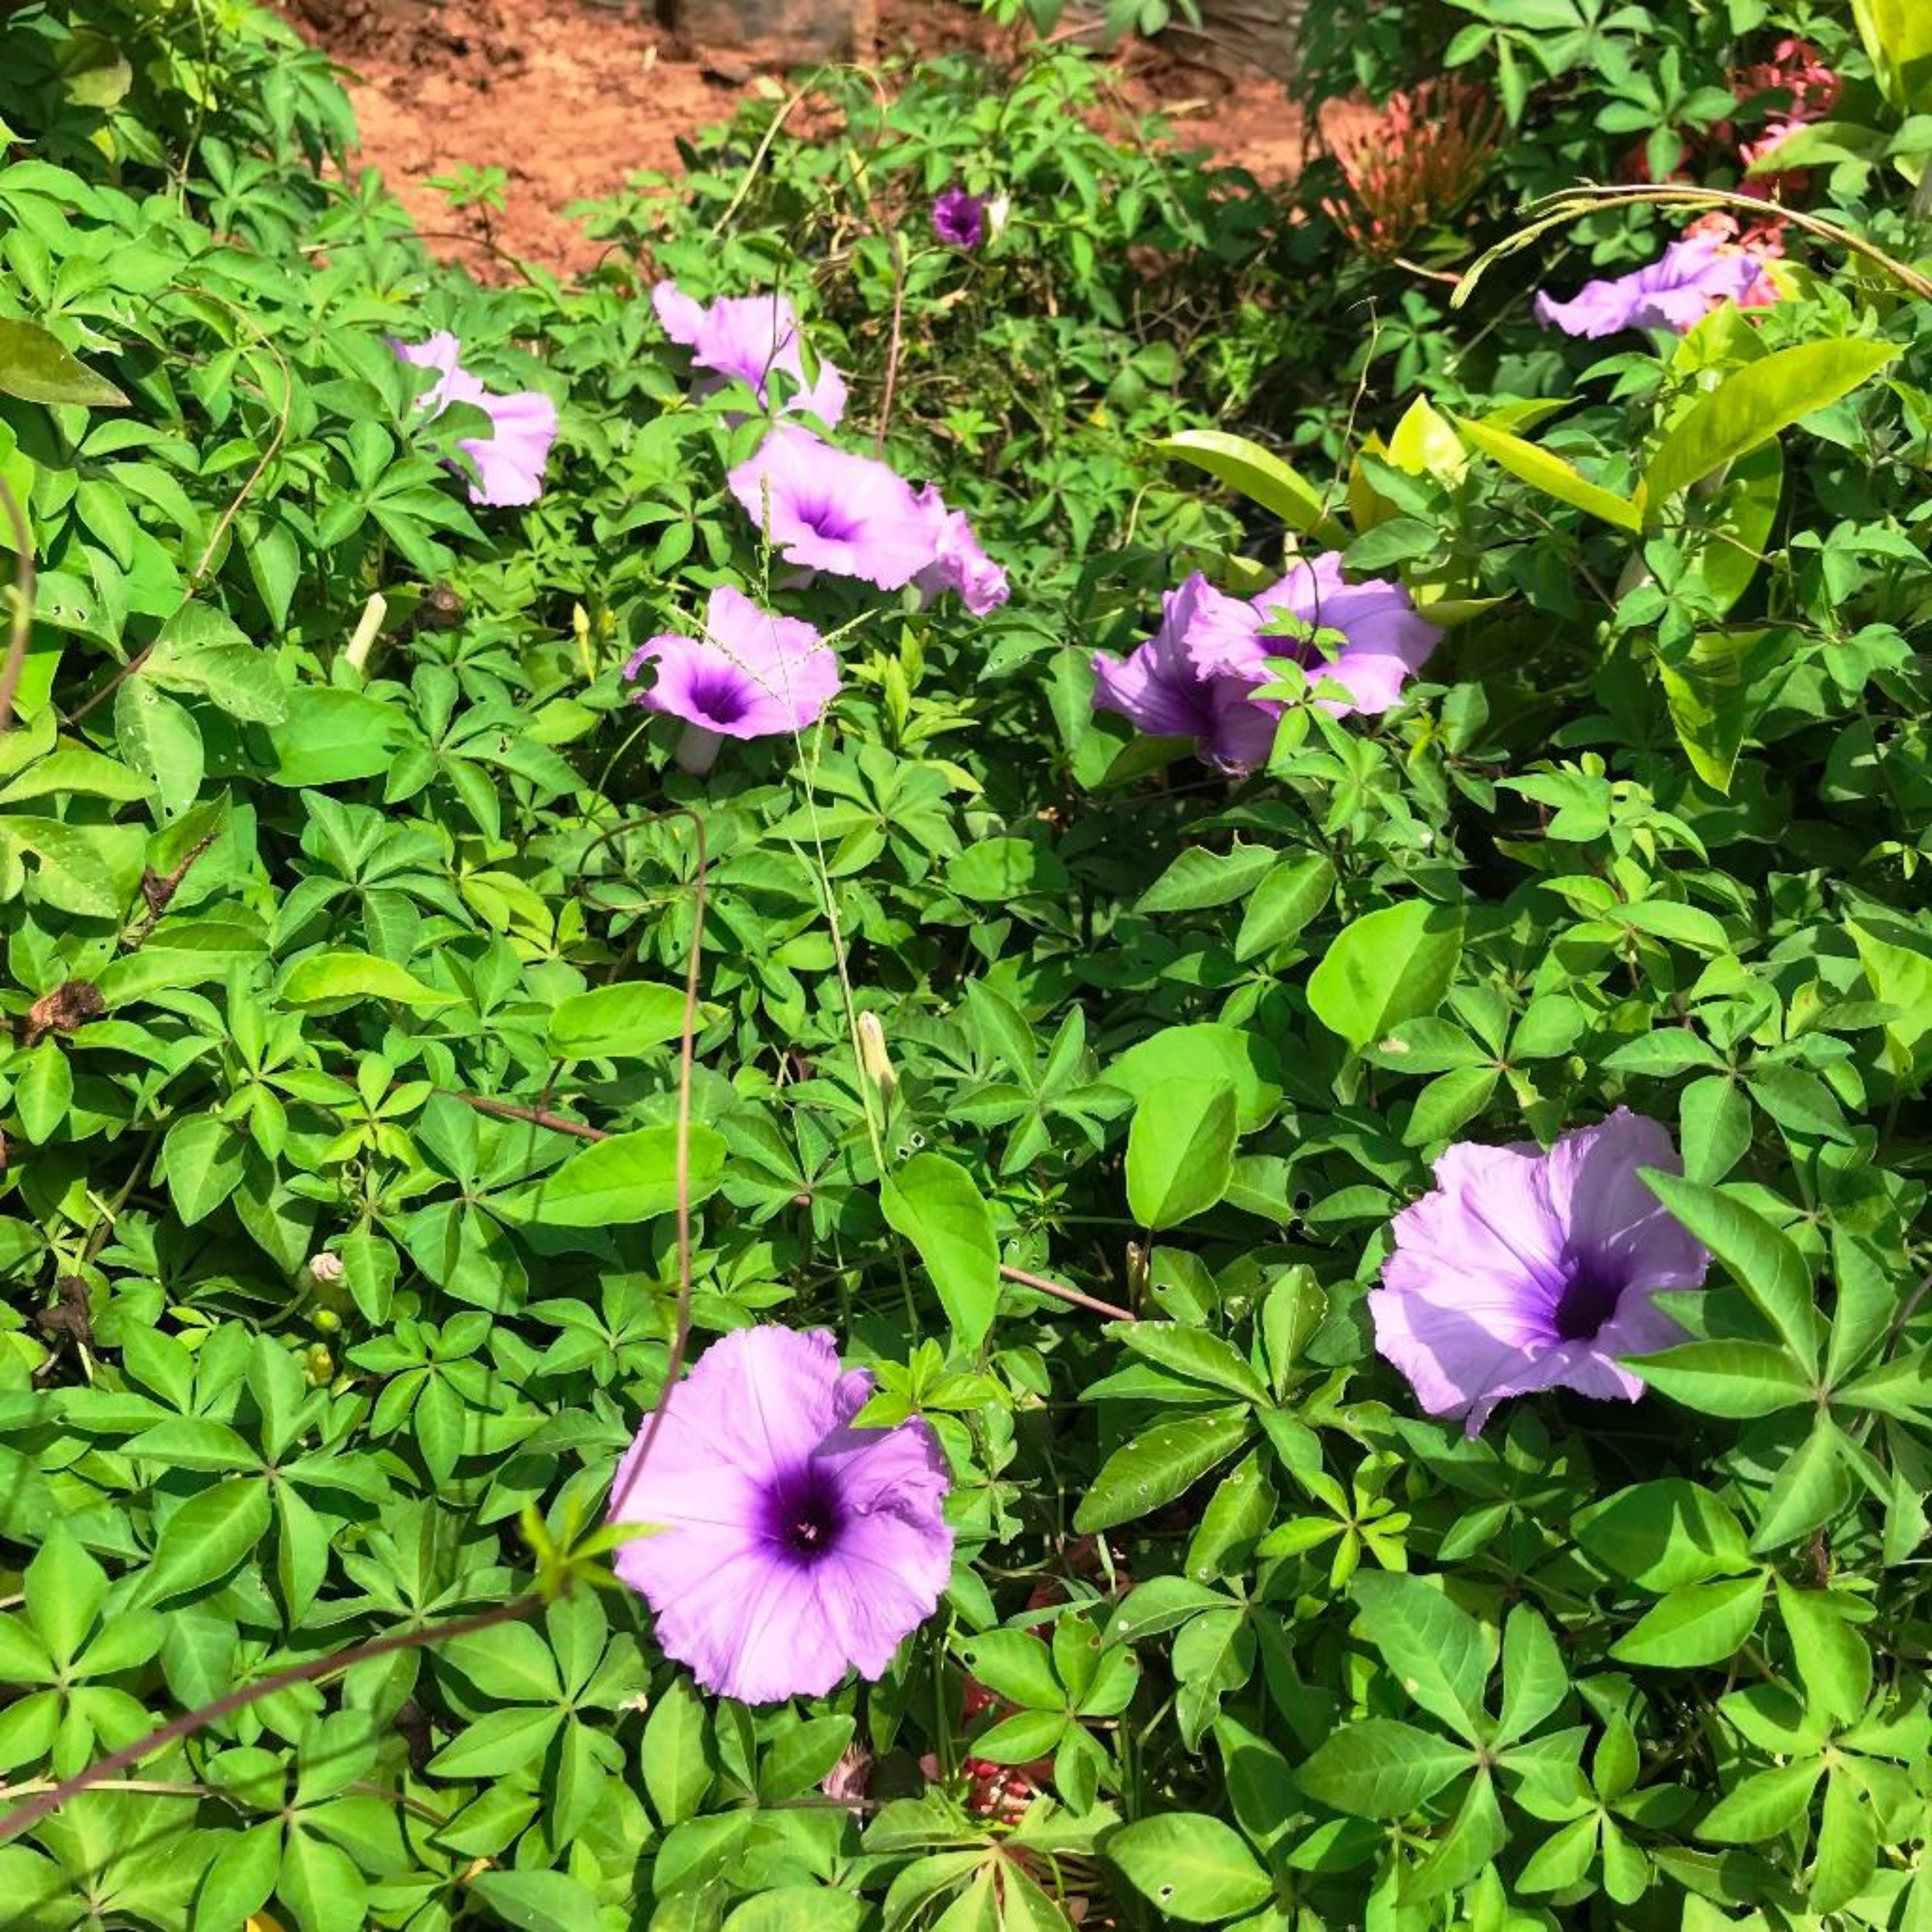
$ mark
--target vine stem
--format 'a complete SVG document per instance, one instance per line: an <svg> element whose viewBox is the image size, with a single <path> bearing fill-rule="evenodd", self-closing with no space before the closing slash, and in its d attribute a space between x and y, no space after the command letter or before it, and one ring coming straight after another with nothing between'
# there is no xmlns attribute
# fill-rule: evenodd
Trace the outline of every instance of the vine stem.
<svg viewBox="0 0 1932 1932"><path fill-rule="evenodd" d="M31 1828L70 1798L128 1770L155 1752L292 1684L324 1681L365 1661L470 1634L522 1618L541 1605L538 1596L519 1597L471 1616L436 1626L396 1632L289 1668L235 1690L174 1719L36 1795L0 1820L0 1844Z"/></svg>

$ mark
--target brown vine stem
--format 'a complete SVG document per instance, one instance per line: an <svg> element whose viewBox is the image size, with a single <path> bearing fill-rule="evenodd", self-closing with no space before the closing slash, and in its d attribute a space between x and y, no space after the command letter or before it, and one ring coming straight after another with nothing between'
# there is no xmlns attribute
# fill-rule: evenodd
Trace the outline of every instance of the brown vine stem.
<svg viewBox="0 0 1932 1932"><path fill-rule="evenodd" d="M290 1667L179 1716L34 1796L0 1820L0 1844L32 1828L68 1799L133 1767L154 1753L293 1684L321 1682L368 1660L464 1636L520 1618L541 1606L541 1598L533 1595L515 1598L473 1616L430 1628L400 1631Z"/></svg>
<svg viewBox="0 0 1932 1932"><path fill-rule="evenodd" d="M1134 1322L1140 1318L1131 1311L1113 1305L1049 1279L1002 1264L998 1270L1001 1276L1113 1320Z"/></svg>
<svg viewBox="0 0 1932 1932"><path fill-rule="evenodd" d="M10 526L16 560L14 608L11 614L10 638L3 670L0 670L0 734L4 734L10 724L13 705L29 646L35 587L32 533L23 508L3 476L0 477L0 508L4 508Z"/></svg>
<svg viewBox="0 0 1932 1932"><path fill-rule="evenodd" d="M611 1137L608 1130L539 1108L530 1107L453 1090L440 1090L476 1111L498 1118L523 1122L588 1141L599 1142Z"/></svg>

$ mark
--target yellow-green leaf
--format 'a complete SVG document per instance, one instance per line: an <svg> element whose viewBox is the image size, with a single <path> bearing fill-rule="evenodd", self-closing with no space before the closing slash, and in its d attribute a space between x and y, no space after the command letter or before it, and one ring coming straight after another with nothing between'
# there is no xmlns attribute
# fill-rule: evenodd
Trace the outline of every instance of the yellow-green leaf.
<svg viewBox="0 0 1932 1932"><path fill-rule="evenodd" d="M1156 454L1186 461L1202 470L1278 517L1292 528L1334 544L1345 542L1346 533L1328 511L1321 494L1288 464L1246 438L1217 430L1186 431L1154 445Z"/></svg>
<svg viewBox="0 0 1932 1932"><path fill-rule="evenodd" d="M0 392L29 402L45 404L71 404L88 407L124 407L129 400L118 388L78 362L47 330L26 320L0 319Z"/></svg>
<svg viewBox="0 0 1932 1932"><path fill-rule="evenodd" d="M1623 530L1635 532L1642 526L1637 506L1614 492L1586 480L1570 464L1544 449L1489 422L1456 417L1457 428L1472 444L1509 472L1532 487Z"/></svg>

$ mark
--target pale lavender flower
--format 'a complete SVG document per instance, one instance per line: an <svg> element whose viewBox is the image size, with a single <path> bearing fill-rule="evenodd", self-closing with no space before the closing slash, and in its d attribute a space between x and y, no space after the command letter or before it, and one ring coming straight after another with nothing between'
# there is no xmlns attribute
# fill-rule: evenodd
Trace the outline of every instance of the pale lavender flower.
<svg viewBox="0 0 1932 1932"><path fill-rule="evenodd" d="M1645 1384L1618 1359L1652 1353L1684 1338L1681 1326L1654 1302L1658 1292L1701 1287L1709 1255L1666 1210L1640 1177L1646 1168L1681 1174L1682 1166L1666 1129L1621 1108L1600 1124L1566 1132L1546 1153L1533 1144L1456 1144L1436 1163L1436 1189L1394 1220L1395 1249L1382 1265L1382 1286L1367 1297L1378 1352L1403 1373L1429 1414L1462 1417L1473 1437L1502 1399L1556 1387L1604 1399L1636 1400Z"/></svg>
<svg viewBox="0 0 1932 1932"><path fill-rule="evenodd" d="M904 480L884 462L836 449L800 427L781 424L769 434L752 458L727 473L727 484L757 526L769 528L770 541L787 561L801 567L857 578L889 591L902 587L935 562L935 540L928 512Z"/></svg>
<svg viewBox="0 0 1932 1932"><path fill-rule="evenodd" d="M776 291L746 297L722 297L706 305L683 293L672 280L656 284L651 298L659 320L674 342L691 349L693 366L710 373L694 388L694 394L713 394L734 380L748 386L767 408L775 401L770 377L776 370L790 378L790 392L778 404L779 414L809 413L835 429L843 416L848 388L842 374L824 357L817 358L817 377L808 379L803 363L802 330L789 299Z"/></svg>
<svg viewBox="0 0 1932 1932"><path fill-rule="evenodd" d="M793 733L816 720L840 687L836 658L811 624L765 613L739 592L722 585L711 591L702 639L668 633L652 638L632 655L624 676L635 680L647 664L655 666L655 681L635 694L639 704L683 721L686 728L674 754L680 767L696 775L710 770L725 737L746 739Z"/></svg>
<svg viewBox="0 0 1932 1932"><path fill-rule="evenodd" d="M623 1544L614 1559L619 1576L650 1602L658 1645L708 1690L751 1704L828 1694L852 1668L874 1680L888 1670L902 1640L934 1612L950 1576L952 1537L941 1515L949 1481L944 1454L930 1426L915 1418L887 1429L850 1426L871 1394L873 1378L863 1370L842 1374L832 1336L764 1327L736 1331L712 1344L685 1381L671 1391L647 1462L641 1456L647 1421L618 1468L608 1520L657 1526L660 1532Z"/></svg>
<svg viewBox="0 0 1932 1932"><path fill-rule="evenodd" d="M1162 621L1156 634L1122 661L1106 652L1094 653L1095 708L1118 712L1149 736L1191 738L1202 760L1232 774L1244 772L1265 762L1272 748L1282 705L1253 699L1252 689L1267 679L1266 654L1256 639L1260 620L1252 608L1216 590L1197 572L1162 598Z"/></svg>
<svg viewBox="0 0 1932 1932"><path fill-rule="evenodd" d="M1756 282L1760 265L1749 255L1723 250L1719 237L1699 234L1672 243L1658 260L1635 272L1616 278L1592 280L1568 302L1557 302L1545 291L1537 295L1534 310L1539 322L1574 336L1597 339L1630 328L1662 328L1684 334L1724 300L1742 301Z"/></svg>
<svg viewBox="0 0 1932 1932"><path fill-rule="evenodd" d="M1424 665L1440 640L1442 631L1420 615L1406 588L1391 579L1372 578L1352 584L1345 578L1340 554L1328 552L1297 563L1286 577L1251 601L1262 632L1258 640L1267 657L1298 663L1314 683L1338 686L1346 695L1316 700L1331 715L1380 714L1399 702L1402 685ZM1204 637L1195 646L1206 668L1215 668L1212 640ZM1269 626L1286 634L1270 635Z"/></svg>
<svg viewBox="0 0 1932 1932"><path fill-rule="evenodd" d="M986 209L984 202L956 184L950 186L937 197L932 207L932 224L940 238L950 246L965 250L977 249L984 237Z"/></svg>
<svg viewBox="0 0 1932 1932"><path fill-rule="evenodd" d="M551 398L537 391L494 394L460 364L459 339L448 332L437 332L422 344L411 346L392 338L390 345L401 360L437 371L438 379L419 398L418 406L437 415L452 404L472 404L490 417L494 434L488 438L462 438L457 446L475 463L478 476L468 490L472 502L486 506L518 506L534 502L541 495L548 455L559 428L556 407Z"/></svg>
<svg viewBox="0 0 1932 1932"><path fill-rule="evenodd" d="M920 572L914 581L928 602L948 590L958 592L967 610L974 616L985 615L1007 601L1010 589L1006 571L984 553L964 513L948 509L936 487L928 485L918 495L918 506L927 518L934 560Z"/></svg>

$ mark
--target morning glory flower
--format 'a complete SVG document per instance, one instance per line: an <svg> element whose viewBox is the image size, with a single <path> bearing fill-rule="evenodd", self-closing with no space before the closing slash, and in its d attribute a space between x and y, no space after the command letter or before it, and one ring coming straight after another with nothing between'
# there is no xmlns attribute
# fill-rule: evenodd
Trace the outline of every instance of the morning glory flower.
<svg viewBox="0 0 1932 1932"><path fill-rule="evenodd" d="M655 681L635 694L639 704L682 721L686 727L674 754L682 770L698 775L711 768L724 737L745 739L794 733L817 720L840 686L836 658L811 624L765 613L736 590L720 585L711 592L702 638L670 634L653 637L632 656L623 674L635 680L647 664L655 667Z"/></svg>
<svg viewBox="0 0 1932 1932"><path fill-rule="evenodd" d="M1460 1416L1473 1437L1503 1398L1559 1387L1602 1399L1636 1400L1645 1384L1618 1359L1652 1353L1684 1338L1680 1325L1654 1304L1659 1291L1700 1288L1710 1262L1708 1252L1669 1215L1640 1177L1642 1168L1682 1172L1670 1132L1658 1122L1620 1108L1600 1124L1566 1132L1546 1153L1534 1145L1453 1144L1435 1165L1436 1189L1394 1219L1395 1246L1368 1300L1378 1352L1408 1378L1423 1409L1434 1415Z"/></svg>
<svg viewBox="0 0 1932 1932"><path fill-rule="evenodd" d="M437 415L452 404L470 404L483 409L493 424L491 437L460 439L458 446L476 465L478 478L468 486L472 502L490 507L526 506L539 498L549 450L559 428L556 406L550 398L537 391L496 395L460 364L460 344L454 334L440 331L421 344L411 346L392 338L391 347L406 362L436 370L439 379L418 398L418 406Z"/></svg>
<svg viewBox="0 0 1932 1932"><path fill-rule="evenodd" d="M728 472L727 482L737 500L787 561L803 568L860 579L885 590L899 589L934 562L936 540L929 512L897 472L883 462L836 449L800 427L782 424L772 430L752 457Z"/></svg>
<svg viewBox="0 0 1932 1932"><path fill-rule="evenodd" d="M1007 601L1010 590L1006 571L983 552L965 513L948 509L936 487L928 485L919 495L916 502L926 519L934 554L933 561L919 572L914 581L928 602L949 590L958 592L967 610L974 616L985 615Z"/></svg>
<svg viewBox="0 0 1932 1932"><path fill-rule="evenodd" d="M1300 562L1278 584L1248 601L1217 591L1198 572L1165 598L1161 628L1124 662L1102 652L1095 655L1096 706L1125 715L1144 733L1192 738L1204 761L1234 773L1266 762L1282 705L1252 694L1273 679L1270 660L1300 664L1316 688L1339 686L1342 695L1324 692L1313 700L1331 714L1380 713L1398 702L1402 686L1432 654L1442 632L1419 615L1406 588L1389 579L1347 582L1338 553Z"/></svg>
<svg viewBox="0 0 1932 1932"><path fill-rule="evenodd" d="M769 377L780 370L790 379L790 392L778 406L779 414L810 413L836 429L844 410L848 388L842 374L823 357L818 358L816 380L807 380L802 356L802 333L790 299L775 291L746 297L722 297L706 305L683 293L668 279L655 285L651 299L659 320L673 341L690 349L694 367L710 373L693 388L694 396L715 393L734 380L744 382L768 408L774 401Z"/></svg>
<svg viewBox="0 0 1932 1932"><path fill-rule="evenodd" d="M828 1694L852 1668L870 1680L885 1673L903 1640L934 1612L950 1576L952 1537L941 1515L950 1478L939 1442L926 1423L914 1418L888 1429L850 1426L873 1388L867 1371L842 1373L832 1336L770 1327L736 1330L715 1342L670 1395L647 1463L640 1459L647 1422L619 1467L608 1520L657 1526L660 1532L622 1544L614 1558L617 1575L651 1604L658 1646L711 1693L755 1704Z"/></svg>
<svg viewBox="0 0 1932 1932"><path fill-rule="evenodd" d="M1628 328L1661 328L1684 334L1724 300L1741 301L1757 280L1758 264L1748 256L1725 250L1714 236L1689 236L1670 244L1657 262L1620 278L1592 280L1568 302L1557 302L1546 292L1538 292L1534 308L1538 321L1572 335L1597 339Z"/></svg>
<svg viewBox="0 0 1932 1932"><path fill-rule="evenodd" d="M1266 657L1298 663L1314 683L1338 686L1345 696L1318 698L1316 701L1332 715L1378 715L1398 703L1402 686L1426 662L1441 640L1442 630L1420 615L1406 587L1391 579L1375 578L1348 582L1339 553L1329 552L1297 562L1285 578L1252 600L1249 607L1258 615L1258 640ZM1210 669L1216 663L1216 640L1225 631L1202 634L1196 650Z"/></svg>
<svg viewBox="0 0 1932 1932"><path fill-rule="evenodd" d="M1252 688L1268 679L1266 653L1256 642L1260 620L1252 608L1216 590L1197 572L1162 598L1162 622L1154 635L1123 661L1105 652L1094 653L1095 708L1118 712L1148 735L1190 738L1203 761L1229 773L1241 773L1265 762L1271 750L1282 705L1252 698Z"/></svg>
<svg viewBox="0 0 1932 1932"><path fill-rule="evenodd" d="M941 240L950 246L967 251L978 248L985 235L986 206L982 200L955 184L942 192L934 202L932 216L934 229Z"/></svg>

